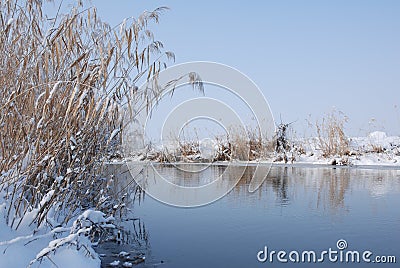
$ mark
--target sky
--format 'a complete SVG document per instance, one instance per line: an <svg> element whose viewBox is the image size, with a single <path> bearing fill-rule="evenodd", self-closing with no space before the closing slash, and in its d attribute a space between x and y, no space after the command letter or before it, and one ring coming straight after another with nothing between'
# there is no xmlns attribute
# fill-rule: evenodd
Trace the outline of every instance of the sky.
<svg viewBox="0 0 400 268"><path fill-rule="evenodd" d="M120 0L116 1L92 0L100 16L112 25L116 25L126 17L137 16L144 10L152 10L157 7L166 6L170 8L161 18L160 24L151 28L156 38L163 42L166 49L175 52L177 64L192 61L210 61L222 63L234 67L252 79L265 95L277 123L281 120L285 123L294 121L293 126L299 136L311 133L306 120L313 122L335 109L342 112L349 118L345 130L348 135L362 136L376 130L382 130L391 135L400 135L400 1L383 0L379 1L247 1L150 1Z"/></svg>

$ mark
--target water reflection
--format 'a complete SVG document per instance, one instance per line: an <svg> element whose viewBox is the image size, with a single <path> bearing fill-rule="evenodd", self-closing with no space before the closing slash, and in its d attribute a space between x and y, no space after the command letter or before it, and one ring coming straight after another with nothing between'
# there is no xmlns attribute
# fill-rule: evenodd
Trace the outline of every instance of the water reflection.
<svg viewBox="0 0 400 268"><path fill-rule="evenodd" d="M367 189L371 197L377 198L382 197L391 192L397 193L400 192L400 170L386 170L343 168L309 168L273 166L263 184L254 195L248 192L248 186L254 175L255 167L249 166L241 179L228 198L237 199L245 199L250 196L252 200L255 198L259 201L265 199L265 195L269 194L271 190L275 197L275 201L277 205L286 206L297 200L303 201L308 196L308 204L313 207L333 212L341 210L346 210L346 195L350 195L353 190Z"/></svg>
<svg viewBox="0 0 400 268"><path fill-rule="evenodd" d="M296 201L296 197L301 194L310 197L309 204L316 208L327 209L334 211L346 209L346 194L351 194L351 190L367 189L371 197L377 198L382 197L391 192L400 192L400 171L393 169L382 170L374 169L340 168L308 168L288 166L273 166L259 189L254 194L248 191L249 182L255 177L256 166L247 166L243 172L243 166L231 166L232 172L244 173L238 183L227 198L244 200L250 196L252 202L263 199L271 190L275 197L275 203L282 206L286 206ZM225 174L222 179L229 180L230 176L226 176L227 166L223 165L212 165L205 169L196 165L183 164L184 166L164 164L154 164L140 166L141 170L139 176L146 180L152 180L155 172L159 173L167 180L177 185L189 187L203 186L221 178ZM126 165L111 165L107 171L114 176L112 182L115 195L128 194L131 202L141 202L144 197L144 192L137 186ZM259 176L266 176L262 172ZM303 200L304 196L298 198Z"/></svg>
<svg viewBox="0 0 400 268"><path fill-rule="evenodd" d="M117 165L108 165L104 167L103 176L108 179L108 188L113 200L119 200L119 204L114 205L115 210L113 215L116 219L118 227L111 236L101 241L95 249L101 258L101 267L129 267L129 265L135 265L135 267L144 267L144 258L150 250L149 237L145 224L143 220L135 216L134 205L140 205L144 200L144 193L135 183L126 165L115 164ZM109 265L112 263L116 264L119 261L119 265Z"/></svg>
<svg viewBox="0 0 400 268"><path fill-rule="evenodd" d="M256 267L260 265L254 257L259 247L267 244L276 248L295 249L325 249L342 237L348 239L352 247L364 248L368 244L368 249L377 252L390 254L399 250L397 239L399 235L400 212L396 207L400 200L400 171L392 169L386 170L347 168L317 168L286 166L273 166L261 187L254 194L248 191L250 182L255 174L261 176L266 174L255 173L256 166L248 166L237 184L227 196L209 205L194 209L184 209L167 206L149 198L133 199L131 206L135 202L136 216L146 223L146 239L151 241L147 245L149 250L151 246L147 265L159 264L162 259L165 267ZM175 184L186 186L197 186L204 185L220 178L227 170L226 166L213 165L199 172L193 172L188 165L183 170L170 165L157 164L151 167L142 167L141 179L152 179L154 170ZM129 172L122 172L126 167L120 166L113 172L124 175L115 176L114 184L116 195L122 191L135 198L137 189ZM150 229L151 237L147 236L147 229ZM199 167L193 167L193 171L200 170ZM239 173L244 167L237 167ZM222 178L229 181L229 175ZM295 267L309 267L300 264ZM138 206L138 199L143 203Z"/></svg>

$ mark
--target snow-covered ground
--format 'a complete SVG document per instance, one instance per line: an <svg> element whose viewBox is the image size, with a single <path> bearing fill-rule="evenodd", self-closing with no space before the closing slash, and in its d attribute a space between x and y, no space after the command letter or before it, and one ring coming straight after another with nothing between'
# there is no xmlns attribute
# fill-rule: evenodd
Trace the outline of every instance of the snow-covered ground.
<svg viewBox="0 0 400 268"><path fill-rule="evenodd" d="M400 136L388 136L383 132L377 131L371 133L366 137L354 137L349 139L349 152L342 156L338 156L324 157L322 151L319 147L319 142L317 138L299 141L296 143L302 145L304 149L304 154L296 152L294 158L295 158L294 162L301 164L321 164L338 165L361 166L400 166Z"/></svg>
<svg viewBox="0 0 400 268"><path fill-rule="evenodd" d="M118 242L119 226L115 226L115 218L112 216L107 217L104 213L96 210L90 209L83 211L77 216L73 218L68 226L58 224L56 218L52 216L52 212L48 213L47 220L38 227L32 223L36 217L39 209L34 209L24 215L23 219L16 219L15 222L21 221L17 229L10 227L11 223L6 221L10 206L4 195L4 192L0 192L0 267L14 267L18 268L29 267L39 267L43 268L52 267L72 268L83 267L101 267L101 257L105 257L95 252L94 247L98 244L99 238L95 238L102 233L107 235L109 240ZM122 252L117 256L107 263L111 267L131 267L139 263L144 262L145 256L141 254ZM43 204L50 198L53 192L51 191L45 195L40 203Z"/></svg>
<svg viewBox="0 0 400 268"><path fill-rule="evenodd" d="M385 166L400 167L400 136L388 136L383 132L377 131L371 133L365 137L357 137L349 138L348 143L348 150L345 154L341 155L324 156L323 151L320 147L320 142L318 138L299 139L292 141L288 141L291 145L287 151L279 153L271 153L267 156L252 160L255 162L270 162L291 164L324 165L368 166L373 166L380 167ZM221 153L221 142L213 141L207 139L204 141L193 142L189 151L186 151L184 156L179 150L179 143L172 143L167 146L153 146L153 148L144 152L138 152L131 157L130 160L139 161L148 160L152 161L187 162L202 162L217 161L212 157Z"/></svg>
<svg viewBox="0 0 400 268"><path fill-rule="evenodd" d="M98 256L94 251L91 243L83 233L86 229L74 230L74 226L64 227L57 227L53 229L43 226L35 230L29 225L35 216L35 212L28 213L24 218L18 230L11 229L6 223L7 207L3 199L0 203L0 267L63 267L70 268L83 267L100 267L100 260ZM98 214L101 212L85 212L92 217L97 216L94 220L101 220Z"/></svg>

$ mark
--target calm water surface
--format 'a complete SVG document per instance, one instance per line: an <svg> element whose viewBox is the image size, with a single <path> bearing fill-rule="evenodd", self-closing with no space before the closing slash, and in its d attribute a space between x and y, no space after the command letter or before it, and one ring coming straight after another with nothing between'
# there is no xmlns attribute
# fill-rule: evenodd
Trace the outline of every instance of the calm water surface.
<svg viewBox="0 0 400 268"><path fill-rule="evenodd" d="M146 196L140 204L136 202L134 206L135 214L145 226L147 234L146 263L138 266L145 267L333 267L400 267L400 171L350 168L322 168L273 166L266 180L256 192L248 193L248 186L254 172L254 167L248 167L238 185L226 196L211 204L196 208L179 208L166 205ZM348 246L346 250L369 251L373 252L372 261L376 255L396 256L397 264L349 263L329 262L327 255L324 263L279 263L276 259L262 263L257 260L257 253L266 246L270 250L296 251L300 252L312 250L319 254L325 250L337 250L336 242L340 239L346 240ZM224 166L211 166L201 172L185 172L172 165L156 165L156 170L178 185L200 185L216 179L225 170ZM121 177L118 182L122 184L129 180L129 176ZM149 176L152 171L146 171L143 176Z"/></svg>

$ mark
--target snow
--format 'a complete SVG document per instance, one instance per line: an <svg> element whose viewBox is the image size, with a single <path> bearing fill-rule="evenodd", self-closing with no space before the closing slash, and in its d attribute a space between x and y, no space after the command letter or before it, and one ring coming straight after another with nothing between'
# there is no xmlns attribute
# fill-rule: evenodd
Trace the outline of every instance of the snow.
<svg viewBox="0 0 400 268"><path fill-rule="evenodd" d="M7 25L8 26L9 26L16 20L14 18L10 18L9 20L8 18Z"/></svg>
<svg viewBox="0 0 400 268"><path fill-rule="evenodd" d="M62 83L59 81L55 83L51 91L50 91L48 99L46 100L46 104L50 104L52 99L53 99L54 94L57 90L59 86Z"/></svg>
<svg viewBox="0 0 400 268"><path fill-rule="evenodd" d="M7 204L0 195L0 267L32 267L36 268L59 267L69 267L73 268L78 267L100 267L101 263L100 259L91 246L91 243L84 234L87 229L81 228L75 233L71 227L59 227L52 229L42 225L34 230L31 224L38 210L34 210L26 214L18 230L11 229L6 223ZM106 220L101 212L97 212L93 211L87 211L80 217L99 221ZM40 203L42 205L50 200L55 191L51 191L43 197ZM47 256L44 258L40 257Z"/></svg>
<svg viewBox="0 0 400 268"><path fill-rule="evenodd" d="M130 255L128 252L122 251L117 255L121 257L126 257Z"/></svg>
<svg viewBox="0 0 400 268"><path fill-rule="evenodd" d="M109 139L110 141L113 140L116 135L120 132L120 128L117 128L113 130L111 134Z"/></svg>
<svg viewBox="0 0 400 268"><path fill-rule="evenodd" d="M44 197L42 199L40 203L40 207L42 207L48 202L49 202L54 194L55 190L50 190L50 191L46 193Z"/></svg>
<svg viewBox="0 0 400 268"><path fill-rule="evenodd" d="M42 99L44 95L45 97L46 91L45 91L43 92L38 96L36 101L35 104L35 109L38 109L39 101L40 103L41 97Z"/></svg>
<svg viewBox="0 0 400 268"><path fill-rule="evenodd" d="M50 159L51 155L45 155L45 156L42 160L41 162L44 162Z"/></svg>
<svg viewBox="0 0 400 268"><path fill-rule="evenodd" d="M41 129L43 126L43 122L44 118L41 118L38 123L37 126L37 130Z"/></svg>
<svg viewBox="0 0 400 268"><path fill-rule="evenodd" d="M385 140L387 137L386 133L384 132L379 131L375 131L375 132L370 133L368 136L370 139L375 141L378 142Z"/></svg>
<svg viewBox="0 0 400 268"><path fill-rule="evenodd" d="M116 219L112 216L105 218L105 214L99 211L88 209L81 214L73 224L72 229L77 231L83 228L90 228L94 225L99 226L102 228L106 228L113 229L117 226L111 223Z"/></svg>
<svg viewBox="0 0 400 268"><path fill-rule="evenodd" d="M76 250L69 248L64 248L59 251L57 251L57 253L52 259L53 263L60 264L58 267L69 268L85 267L90 268L96 268L100 267L101 264L99 258L98 260L94 260L90 258L89 258L82 253L76 252ZM53 266L50 267L54 267L54 264Z"/></svg>
<svg viewBox="0 0 400 268"><path fill-rule="evenodd" d="M124 267L133 267L133 264L129 262L125 262L121 265Z"/></svg>
<svg viewBox="0 0 400 268"><path fill-rule="evenodd" d="M214 158L217 154L218 150L218 146L216 142L214 140L206 138L207 139L202 139L199 144L199 149L201 158L208 159L210 159Z"/></svg>
<svg viewBox="0 0 400 268"><path fill-rule="evenodd" d="M114 260L116 261L111 262L109 265L114 267L119 266L120 262L119 260Z"/></svg>
<svg viewBox="0 0 400 268"><path fill-rule="evenodd" d="M71 135L70 140L71 141L73 145L77 145L77 142L73 135Z"/></svg>
<svg viewBox="0 0 400 268"><path fill-rule="evenodd" d="M293 148L285 153L286 157L282 157L282 153L272 153L268 156L253 161L256 162L270 162L290 164L325 165L367 166L381 167L385 166L396 167L400 167L400 136L388 136L385 132L379 131L375 131L363 137L356 137L348 138L349 143L348 152L343 156L336 155L325 157L320 146L320 142L318 138L306 138L288 141L294 145ZM158 161L156 157L168 148L167 152L173 152L178 151L179 145L177 142L167 141L161 146L154 144L150 150L145 152L138 151L132 154L129 158L130 161ZM222 141L207 139L199 140L199 149L200 153L196 153L185 156L185 159L194 162L206 159L211 160L215 154L219 149L217 145Z"/></svg>
<svg viewBox="0 0 400 268"><path fill-rule="evenodd" d="M20 231L13 230L5 224L3 214L0 223L0 245L0 267L29 267L39 267L43 268L48 267L55 267L53 263L54 263L59 267L100 267L100 259L87 257L85 252L82 250L76 250L76 248L65 246L60 248L53 254L48 246L56 246L60 241L57 240L53 241L53 236L57 233L62 233L61 231L67 231L70 229L58 229L42 235L33 234L22 236ZM42 258L40 262L34 260L39 257L49 253L49 258ZM3 239L15 237L6 241Z"/></svg>
<svg viewBox="0 0 400 268"><path fill-rule="evenodd" d="M59 185L64 179L64 177L62 176L57 176L56 178L55 176L55 180Z"/></svg>
<svg viewBox="0 0 400 268"><path fill-rule="evenodd" d="M89 209L90 210L86 210L78 219L87 219L94 223L99 223L104 222L107 220L104 218L105 214L99 211L97 211Z"/></svg>
<svg viewBox="0 0 400 268"><path fill-rule="evenodd" d="M377 166L375 167L383 166L400 167L400 136L387 136L386 132L376 131L365 137L354 137L349 139L349 151L348 155L342 156L323 157L322 152L319 148L318 139L314 138L310 139L299 140L295 142L303 147L306 152L307 153L296 156L295 162L299 164L326 164L330 165L336 163L336 165L365 166Z"/></svg>

